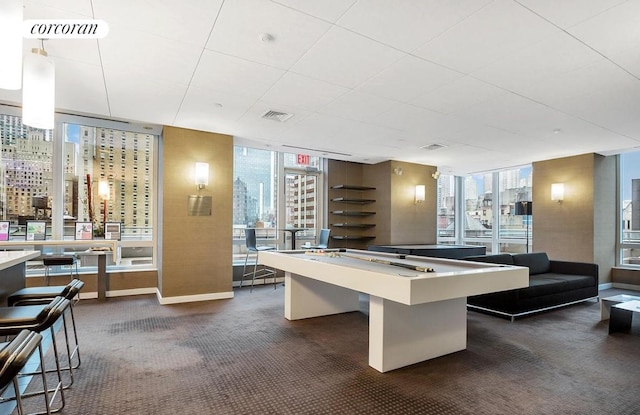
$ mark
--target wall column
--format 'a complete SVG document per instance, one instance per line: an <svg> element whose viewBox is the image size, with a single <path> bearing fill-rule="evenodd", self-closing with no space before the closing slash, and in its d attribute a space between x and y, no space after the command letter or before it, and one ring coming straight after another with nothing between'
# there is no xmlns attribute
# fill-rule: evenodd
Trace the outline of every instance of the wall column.
<svg viewBox="0 0 640 415"><path fill-rule="evenodd" d="M164 126L160 155L160 179L159 194L160 212L159 247L160 257L158 275L158 289L161 304L217 299L233 297L232 278L233 140L231 136ZM193 216L188 214L188 200L190 195L212 196L211 216ZM209 184L203 190L198 190L195 184L194 172L196 161L209 163Z"/></svg>
<svg viewBox="0 0 640 415"><path fill-rule="evenodd" d="M616 227L616 167L615 156L608 157L592 154L543 161L533 163L533 251L546 252L551 259L588 262L599 263L600 284L611 282L611 269L615 265ZM565 191L564 200L560 203L551 200L551 183L564 183Z"/></svg>

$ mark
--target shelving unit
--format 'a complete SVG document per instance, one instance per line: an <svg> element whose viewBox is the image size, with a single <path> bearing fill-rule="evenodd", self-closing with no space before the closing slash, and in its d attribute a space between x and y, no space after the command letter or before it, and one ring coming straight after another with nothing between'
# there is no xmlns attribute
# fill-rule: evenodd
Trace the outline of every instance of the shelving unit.
<svg viewBox="0 0 640 415"><path fill-rule="evenodd" d="M374 187L355 185L342 184L331 187L330 212L330 219L332 230L332 240L343 242L341 247L354 248L364 248L363 244L367 241L375 239L375 235L371 234L370 230L377 225L369 220L365 222L365 218L371 217L377 213L374 210L366 209L365 206L375 203L376 199L372 198L371 193L377 189ZM346 205L352 205L348 209Z"/></svg>

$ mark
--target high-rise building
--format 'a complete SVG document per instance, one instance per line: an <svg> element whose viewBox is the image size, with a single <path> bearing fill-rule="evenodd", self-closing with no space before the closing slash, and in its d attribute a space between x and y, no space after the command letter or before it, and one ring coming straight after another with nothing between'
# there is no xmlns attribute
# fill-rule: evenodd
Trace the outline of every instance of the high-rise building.
<svg viewBox="0 0 640 415"><path fill-rule="evenodd" d="M106 217L106 221L121 222L128 232L145 234L151 231L152 219L153 145L155 136L148 134L142 134L112 129L80 126L80 151L82 162L81 170L82 176L79 182L83 188L78 192L80 196L79 213L82 217L102 223ZM101 180L107 181L109 189L109 197L106 201L98 194L98 184ZM92 202L93 218L89 218L89 198ZM91 188L91 199L88 192L89 184ZM106 215L104 210L106 205Z"/></svg>

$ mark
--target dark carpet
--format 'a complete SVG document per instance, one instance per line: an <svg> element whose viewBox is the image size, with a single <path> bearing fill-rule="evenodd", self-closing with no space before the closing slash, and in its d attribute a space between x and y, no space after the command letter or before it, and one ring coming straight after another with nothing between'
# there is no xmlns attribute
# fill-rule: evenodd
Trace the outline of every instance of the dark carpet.
<svg viewBox="0 0 640 415"><path fill-rule="evenodd" d="M608 334L608 321L600 322L599 303L589 302L509 322L505 319L468 311L468 350L382 374L367 366L368 332L366 301L361 312L290 322L283 317L283 288L261 287L250 293L248 289L237 290L235 299L167 306L159 305L154 295L110 299L104 303L85 299L75 308L83 362L73 387L67 391L65 414L432 414L640 414L640 327L636 320L631 333ZM622 292L614 289L603 295Z"/></svg>

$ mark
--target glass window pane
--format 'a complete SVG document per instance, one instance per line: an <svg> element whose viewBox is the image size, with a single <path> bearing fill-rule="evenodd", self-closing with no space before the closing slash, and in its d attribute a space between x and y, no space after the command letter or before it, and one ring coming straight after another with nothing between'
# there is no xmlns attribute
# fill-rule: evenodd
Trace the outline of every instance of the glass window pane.
<svg viewBox="0 0 640 415"><path fill-rule="evenodd" d="M277 245L277 205L276 201L277 191L277 174L278 168L277 153L271 151L235 146L234 151L233 227L234 249L234 260L244 260L246 252L244 230L246 228L258 228L256 235L259 245Z"/></svg>
<svg viewBox="0 0 640 415"><path fill-rule="evenodd" d="M94 222L94 236L103 236L104 222L120 222L122 226L122 239L151 239L154 219L152 197L154 173L154 147L155 135L106 128L72 124L64 124L65 146L65 212L65 236L73 220Z"/></svg>
<svg viewBox="0 0 640 415"><path fill-rule="evenodd" d="M10 240L24 240L26 221L35 219L47 221L47 239L51 236L50 225L51 218L52 170L52 130L45 130L33 129L22 124L20 116L0 115L0 138L2 145L2 169L0 169L2 191L0 191L0 208L2 220L7 220L11 221Z"/></svg>
<svg viewBox="0 0 640 415"><path fill-rule="evenodd" d="M438 234L437 237L439 243L455 243L455 176L451 175L443 175L441 174L438 179L437 212L438 212L437 223Z"/></svg>
<svg viewBox="0 0 640 415"><path fill-rule="evenodd" d="M465 203L463 211L465 212L464 223L464 238L491 238L493 225L492 214L492 174L488 173L469 176L465 178Z"/></svg>
<svg viewBox="0 0 640 415"><path fill-rule="evenodd" d="M640 265L640 152L620 154L621 207L621 241L623 245L622 254L622 263L626 265Z"/></svg>
<svg viewBox="0 0 640 415"><path fill-rule="evenodd" d="M499 172L500 203L500 212L499 237L501 241L501 252L517 253L524 252L528 252L529 248L525 241L531 241L532 201L532 170L530 166L506 170Z"/></svg>

